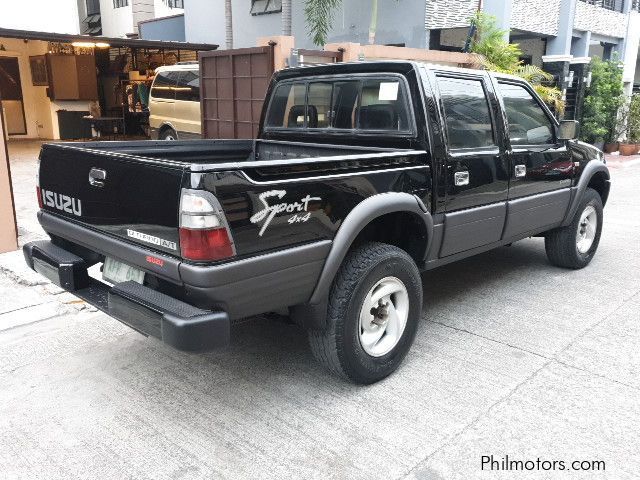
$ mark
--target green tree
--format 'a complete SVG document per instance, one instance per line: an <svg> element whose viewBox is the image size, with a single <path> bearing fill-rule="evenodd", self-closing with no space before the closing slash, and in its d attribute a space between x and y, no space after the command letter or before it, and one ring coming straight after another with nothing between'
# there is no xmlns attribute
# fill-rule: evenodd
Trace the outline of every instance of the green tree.
<svg viewBox="0 0 640 480"><path fill-rule="evenodd" d="M619 109L624 105L624 97L622 77L622 70L617 59L603 61L596 56L591 63L591 83L585 93L581 126L581 136L584 141L592 143L616 141L620 133L620 122L618 116Z"/></svg>
<svg viewBox="0 0 640 480"><path fill-rule="evenodd" d="M553 76L535 65L524 65L520 59L522 52L518 44L508 43L508 31L498 28L495 17L478 11L470 20L471 25L475 27L475 34L470 43L470 51L482 55L482 65L489 70L518 76L529 82L544 101L561 114L564 110L564 102L562 98L562 92L557 88L546 84L553 80Z"/></svg>

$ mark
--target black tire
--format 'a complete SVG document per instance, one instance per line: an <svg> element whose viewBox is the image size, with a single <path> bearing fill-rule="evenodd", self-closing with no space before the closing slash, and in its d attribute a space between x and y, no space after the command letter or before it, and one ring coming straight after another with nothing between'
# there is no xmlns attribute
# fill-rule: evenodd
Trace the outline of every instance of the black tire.
<svg viewBox="0 0 640 480"><path fill-rule="evenodd" d="M357 247L350 251L340 267L332 286L329 297L326 330L309 330L310 345L315 358L333 372L356 383L369 384L379 381L397 369L413 343L420 317L422 306L422 284L419 271L413 259L404 251L394 246L376 242L370 242ZM360 339L360 311L369 292L378 282L387 277L395 277L403 283L408 294L408 315L404 329L397 343L389 352L380 356L371 356L363 349Z"/></svg>
<svg viewBox="0 0 640 480"><path fill-rule="evenodd" d="M171 128L164 128L161 132L159 136L159 140L174 141L178 139L178 136L176 132Z"/></svg>
<svg viewBox="0 0 640 480"><path fill-rule="evenodd" d="M603 222L603 207L600 195L594 189L588 188L585 191L571 223L564 227L557 228L548 232L545 236L545 247L548 259L554 265L565 268L576 269L581 269L588 265L594 256L599 244ZM580 222L582 214L589 207L593 207L595 210L597 221L595 236L589 249L584 252L579 251L577 243L577 236L579 229L583 228Z"/></svg>

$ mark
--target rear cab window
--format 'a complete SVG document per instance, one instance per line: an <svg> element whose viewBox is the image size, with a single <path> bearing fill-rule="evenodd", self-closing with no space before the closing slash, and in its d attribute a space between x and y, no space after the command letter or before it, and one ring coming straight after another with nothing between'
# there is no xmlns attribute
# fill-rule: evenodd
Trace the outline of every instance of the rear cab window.
<svg viewBox="0 0 640 480"><path fill-rule="evenodd" d="M318 130L329 131L335 133L357 131L383 132L387 134L407 134L413 132L412 114L408 99L405 82L400 76L351 77L349 78L303 79L278 83L272 95L266 117L265 130L282 129L296 129L310 132Z"/></svg>

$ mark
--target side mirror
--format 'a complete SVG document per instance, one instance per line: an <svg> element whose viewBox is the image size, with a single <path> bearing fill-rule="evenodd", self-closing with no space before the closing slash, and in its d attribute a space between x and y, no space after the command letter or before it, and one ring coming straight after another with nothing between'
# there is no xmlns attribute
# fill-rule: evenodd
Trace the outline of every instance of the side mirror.
<svg viewBox="0 0 640 480"><path fill-rule="evenodd" d="M562 120L559 125L557 131L557 140L572 140L577 138L579 126L579 122L574 120Z"/></svg>

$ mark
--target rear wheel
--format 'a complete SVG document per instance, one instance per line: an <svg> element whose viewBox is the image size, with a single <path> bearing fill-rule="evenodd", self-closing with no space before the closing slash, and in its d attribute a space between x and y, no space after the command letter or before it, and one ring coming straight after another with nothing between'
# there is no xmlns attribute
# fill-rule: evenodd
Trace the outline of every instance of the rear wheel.
<svg viewBox="0 0 640 480"><path fill-rule="evenodd" d="M330 370L357 383L368 384L381 380L397 369L410 348L416 333L422 305L422 284L417 265L406 252L392 245L370 242L354 249L346 257L335 278L330 294L326 327L323 331L310 330L309 337L314 356Z"/></svg>
<svg viewBox="0 0 640 480"><path fill-rule="evenodd" d="M545 237L545 247L548 258L552 264L565 268L580 269L589 264L596 252L601 234L603 222L603 209L601 197L595 190L587 187L571 224L548 232Z"/></svg>
<svg viewBox="0 0 640 480"><path fill-rule="evenodd" d="M175 141L178 137L176 131L171 128L165 128L161 133L159 137L160 140Z"/></svg>

